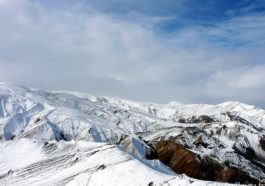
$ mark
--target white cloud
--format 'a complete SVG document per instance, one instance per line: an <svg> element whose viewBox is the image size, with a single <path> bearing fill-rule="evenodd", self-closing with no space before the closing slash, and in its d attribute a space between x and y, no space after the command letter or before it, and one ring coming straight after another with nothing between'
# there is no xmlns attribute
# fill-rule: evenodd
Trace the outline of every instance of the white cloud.
<svg viewBox="0 0 265 186"><path fill-rule="evenodd" d="M246 66L244 67L238 67L238 69L232 69L225 71L221 71L217 72L210 77L208 82L208 86L211 87L211 86L216 87L222 85L220 86L224 86L227 88L233 88L254 89L260 89L265 88L265 80L264 82L265 76L265 66L263 65L257 65L259 66L251 67Z"/></svg>
<svg viewBox="0 0 265 186"><path fill-rule="evenodd" d="M216 25L216 28L210 31L209 33L213 38L214 39L221 39L220 43L222 42L229 45L229 44L247 46L265 46L265 37L264 33L265 25L265 16L256 15L254 16L245 16L232 18L232 19Z"/></svg>
<svg viewBox="0 0 265 186"><path fill-rule="evenodd" d="M265 88L265 65L261 65L259 66L251 67L240 71L239 73L235 74L235 76L230 84L230 86L234 87L247 89L254 88Z"/></svg>
<svg viewBox="0 0 265 186"><path fill-rule="evenodd" d="M175 100L181 102L201 102L214 103L231 99L257 104L265 89L263 79L264 66L259 64L265 56L258 51L227 51L214 46L209 40L207 33L211 32L205 28L186 29L176 35L168 41L162 40L148 27L141 26L145 23L132 22L127 19L120 19L110 14L102 14L90 7L89 12L79 12L77 7L61 10L51 10L36 2L24 0L2 0L0 4L0 81L10 81L41 88L79 90L103 95L120 96L126 98L160 102ZM218 27L219 30L211 33L220 36L226 36L226 25L233 25L228 22ZM245 37L243 33L243 36L238 36L238 41ZM248 40L257 38L249 36ZM259 105L265 105L264 101ZM239 30L243 28L239 26Z"/></svg>

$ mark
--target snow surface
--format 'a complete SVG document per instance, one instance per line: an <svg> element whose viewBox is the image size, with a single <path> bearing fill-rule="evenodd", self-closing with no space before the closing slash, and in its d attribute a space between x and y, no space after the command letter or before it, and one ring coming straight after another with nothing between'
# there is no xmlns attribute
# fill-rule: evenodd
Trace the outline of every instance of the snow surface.
<svg viewBox="0 0 265 186"><path fill-rule="evenodd" d="M265 111L256 107L236 102L228 102L217 105L198 104L186 105L175 102L167 104L156 104L130 101L116 98L98 97L83 93L60 91L53 91L35 90L20 86L0 82L0 185L147 185L152 183L156 185L220 185L225 183L199 181L183 175L177 175L157 160L145 160L147 146L141 138L148 141L157 141L163 137L167 139L182 134L186 143L192 147L198 136L189 134L183 127L189 127L198 126L203 127L208 134L213 133L226 148L222 149L215 148L209 149L194 148L193 151L205 155L219 154L221 162L226 160L227 152L233 152L232 146L236 140L234 133L241 134L247 137L249 145L255 150L261 160L265 160L265 154L259 144L260 138L264 135L265 117ZM206 123L180 123L180 119L190 120L191 117L198 117L206 115L215 119L208 128ZM216 142L205 134L201 134L203 142L215 146ZM245 123L230 120L227 112L244 119ZM251 170L251 174L258 174L261 178L265 177L264 173ZM246 163L245 167L249 168L250 164ZM224 124L228 129L223 129ZM240 131L240 127L245 129ZM217 132L221 131L220 136Z"/></svg>
<svg viewBox="0 0 265 186"><path fill-rule="evenodd" d="M114 145L104 143L86 142L79 141L77 142L69 142L61 141L57 143L53 142L45 146L38 144L32 140L28 139L22 139L13 141L8 144L1 143L0 175L1 173L0 185L122 185L147 185L152 182L158 185L212 185L214 182L208 182L191 179L183 175L177 175L171 171L163 171L159 169L165 165L154 163L144 163Z"/></svg>

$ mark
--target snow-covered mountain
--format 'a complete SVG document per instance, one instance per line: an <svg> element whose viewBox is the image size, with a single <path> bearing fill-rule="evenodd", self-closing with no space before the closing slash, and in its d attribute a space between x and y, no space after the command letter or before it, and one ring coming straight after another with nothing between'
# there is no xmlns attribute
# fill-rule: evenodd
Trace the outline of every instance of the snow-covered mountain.
<svg viewBox="0 0 265 186"><path fill-rule="evenodd" d="M217 105L209 105L201 104L185 105L175 102L167 104L158 104L137 102L114 98L98 97L88 94L72 92L35 90L11 84L0 83L0 185L186 185L220 185L224 182L235 183L265 183L265 111L256 107L237 102L227 102Z"/></svg>

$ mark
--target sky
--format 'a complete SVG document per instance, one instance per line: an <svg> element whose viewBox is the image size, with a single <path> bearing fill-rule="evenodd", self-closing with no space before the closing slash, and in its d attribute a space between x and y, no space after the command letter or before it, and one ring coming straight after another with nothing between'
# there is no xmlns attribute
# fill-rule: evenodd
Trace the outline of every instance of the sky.
<svg viewBox="0 0 265 186"><path fill-rule="evenodd" d="M51 90L65 90L87 92L95 95L116 97L147 102L166 103L174 101L186 104L191 103L197 103L216 104L227 101L239 101L265 108L265 0L199 0L82 0L0 0L0 81L14 83L30 87Z"/></svg>

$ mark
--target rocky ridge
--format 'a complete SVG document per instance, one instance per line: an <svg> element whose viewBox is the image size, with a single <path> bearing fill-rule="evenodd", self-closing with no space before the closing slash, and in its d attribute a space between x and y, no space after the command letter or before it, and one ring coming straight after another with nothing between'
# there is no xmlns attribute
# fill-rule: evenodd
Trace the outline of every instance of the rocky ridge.
<svg viewBox="0 0 265 186"><path fill-rule="evenodd" d="M15 144L22 140L27 139L41 147L41 153L48 157L50 153L57 157L57 148L53 149L49 144L65 143L66 147L73 143L93 143L109 145L113 148L121 147L127 154L129 159L135 159L144 165L164 174L174 176L164 183L181 182L177 174L185 174L192 178L203 180L234 183L265 183L265 111L256 107L237 102L228 102L217 105L209 105L201 104L185 105L174 102L167 104L159 104L135 102L115 98L99 97L81 93L58 91L50 91L36 90L0 82L0 138L2 146ZM0 162L4 165L0 171L0 183L15 184L16 180L22 179L20 172L12 169L7 169L8 165L5 158L0 158ZM70 183L81 174L80 172L59 182L63 185ZM64 160L72 165L87 154L84 153L79 157L74 156ZM71 156L70 152L83 150L72 147L72 151L62 146L64 156ZM152 177L147 184L157 184L163 182L162 180L155 181ZM105 170L106 164L95 165L95 169ZM28 180L35 178L33 172L29 170ZM188 177L186 180L188 184L197 183ZM37 165L47 167L45 163L38 162ZM88 175L85 170L82 174ZM0 157L5 155L0 153ZM48 153L46 148L50 149ZM159 162L163 162L165 166Z"/></svg>

